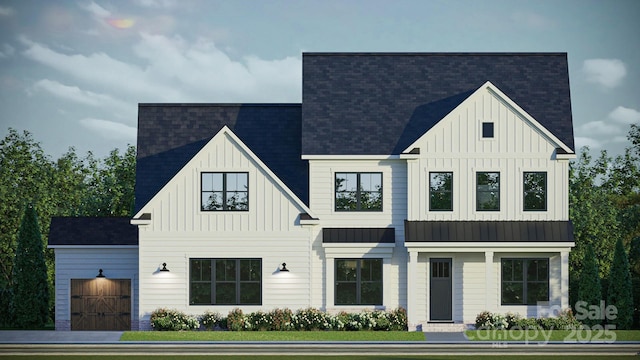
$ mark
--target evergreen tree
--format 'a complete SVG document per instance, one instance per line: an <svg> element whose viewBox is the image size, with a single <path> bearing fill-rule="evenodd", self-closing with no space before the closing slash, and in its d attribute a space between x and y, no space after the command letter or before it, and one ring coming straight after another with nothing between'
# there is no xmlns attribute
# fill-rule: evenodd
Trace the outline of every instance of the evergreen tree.
<svg viewBox="0 0 640 360"><path fill-rule="evenodd" d="M577 300L585 303L587 309L592 305L600 306L600 301L602 300L600 279L598 265L593 247L588 245L582 262L583 266L579 281L578 298ZM584 324L590 326L601 324L602 319L580 319Z"/></svg>
<svg viewBox="0 0 640 360"><path fill-rule="evenodd" d="M44 257L43 245L36 212L33 206L27 205L18 234L18 241L13 269L13 310L16 325L21 328L42 328L48 320L48 312L49 294L47 276L47 270Z"/></svg>
<svg viewBox="0 0 640 360"><path fill-rule="evenodd" d="M607 305L614 305L617 309L617 315L616 319L607 319L609 324L616 324L616 329L625 330L631 328L633 319L633 303L632 286L630 268L628 258L621 239L619 239L616 244L613 261L609 278L609 285L607 297Z"/></svg>

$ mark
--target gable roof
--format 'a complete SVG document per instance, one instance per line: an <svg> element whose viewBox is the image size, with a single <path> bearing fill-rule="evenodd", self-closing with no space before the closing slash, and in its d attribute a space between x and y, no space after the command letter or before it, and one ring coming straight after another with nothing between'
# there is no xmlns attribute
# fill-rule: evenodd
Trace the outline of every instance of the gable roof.
<svg viewBox="0 0 640 360"><path fill-rule="evenodd" d="M567 58L566 53L303 53L302 151L302 155L398 155L488 80L573 151L574 145Z"/></svg>
<svg viewBox="0 0 640 360"><path fill-rule="evenodd" d="M72 245L131 245L133 246L138 245L138 230L137 226L131 225L129 217L52 217L48 241L49 246Z"/></svg>
<svg viewBox="0 0 640 360"><path fill-rule="evenodd" d="M203 148L210 139L226 126L301 200L308 205L308 162L300 159L301 108L300 104L139 104L138 127L138 141L136 195L136 213L199 151Z"/></svg>

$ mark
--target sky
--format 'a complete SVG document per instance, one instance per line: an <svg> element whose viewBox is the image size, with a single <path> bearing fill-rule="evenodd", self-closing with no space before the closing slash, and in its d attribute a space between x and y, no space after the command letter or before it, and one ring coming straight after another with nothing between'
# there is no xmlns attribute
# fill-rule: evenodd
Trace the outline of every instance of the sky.
<svg viewBox="0 0 640 360"><path fill-rule="evenodd" d="M64 1L0 0L0 136L5 137L10 128L29 131L51 157L57 159L72 146L80 156L90 151L99 158L136 142L137 103L193 103L301 102L302 52L566 52L568 57L574 128L577 148L588 145L592 151L606 150L614 156L630 145L626 137L631 124L640 124L640 0L538 0L534 1L502 0L339 1L331 0L248 1L242 0L78 0Z"/></svg>

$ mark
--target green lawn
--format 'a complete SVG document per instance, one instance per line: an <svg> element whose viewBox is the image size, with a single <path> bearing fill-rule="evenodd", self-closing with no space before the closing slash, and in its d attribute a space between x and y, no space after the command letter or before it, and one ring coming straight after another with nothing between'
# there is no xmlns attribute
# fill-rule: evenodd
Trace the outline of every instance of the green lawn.
<svg viewBox="0 0 640 360"><path fill-rule="evenodd" d="M241 331L237 332L233 331L190 331L184 332L166 331L131 331L123 334L120 340L123 341L424 341L426 336L421 332L391 331L386 332L382 331L360 331L356 332L336 331L291 331L287 332L269 331Z"/></svg>
<svg viewBox="0 0 640 360"><path fill-rule="evenodd" d="M479 341L555 341L577 342L602 341L608 342L613 341L640 341L640 331L636 330L579 330L575 331L567 330L555 330L551 331L531 330L467 330L465 333L470 340Z"/></svg>

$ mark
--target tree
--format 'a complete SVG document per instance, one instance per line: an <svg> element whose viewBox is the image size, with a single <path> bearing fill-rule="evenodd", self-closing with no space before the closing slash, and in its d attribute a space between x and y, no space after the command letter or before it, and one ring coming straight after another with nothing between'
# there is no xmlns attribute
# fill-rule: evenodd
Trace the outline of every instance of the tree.
<svg viewBox="0 0 640 360"><path fill-rule="evenodd" d="M18 242L13 269L13 311L16 324L22 328L41 328L47 323L49 308L49 293L47 277L47 268L45 263L43 247L36 211L33 206L28 205L25 210L18 236Z"/></svg>
<svg viewBox="0 0 640 360"><path fill-rule="evenodd" d="M614 319L607 319L609 324L615 324L617 329L630 329L633 322L633 311L634 313L633 303L632 286L629 261L621 239L619 239L616 244L613 262L609 279L609 287L607 297L607 305L614 305L617 309L617 317Z"/></svg>
<svg viewBox="0 0 640 360"><path fill-rule="evenodd" d="M598 267L598 265L592 245L587 245L587 246L583 261L583 268L579 279L578 300L584 302L587 309L592 305L600 306L600 301L602 300L601 289L601 285ZM581 321L586 325L591 326L601 324L602 319L585 319Z"/></svg>

